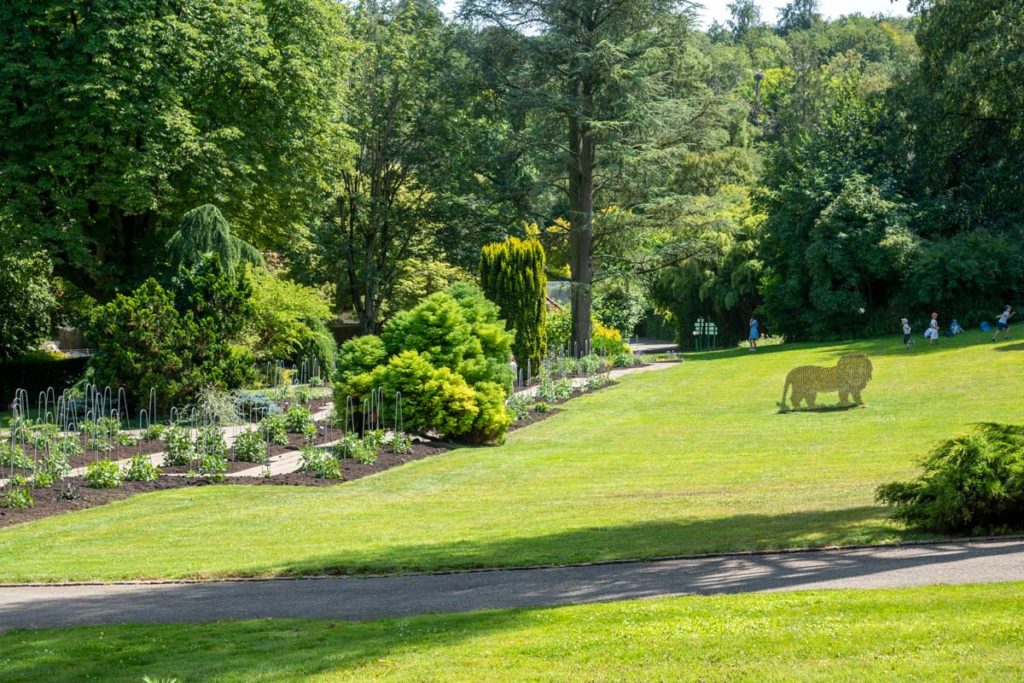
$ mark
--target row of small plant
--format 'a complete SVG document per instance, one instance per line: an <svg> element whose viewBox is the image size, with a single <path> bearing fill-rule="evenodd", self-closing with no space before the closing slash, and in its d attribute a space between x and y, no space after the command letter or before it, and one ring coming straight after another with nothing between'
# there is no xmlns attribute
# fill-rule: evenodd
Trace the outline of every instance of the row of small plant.
<svg viewBox="0 0 1024 683"><path fill-rule="evenodd" d="M387 434L382 430L366 431L362 436L354 433L347 433L330 449L321 448L317 449L310 445L304 446L301 455L302 462L300 470L314 474L317 478L336 479L342 478L341 459L352 459L363 464L371 465L375 463L381 450L388 450L396 454L405 454L412 451L412 440L410 436L402 432Z"/></svg>

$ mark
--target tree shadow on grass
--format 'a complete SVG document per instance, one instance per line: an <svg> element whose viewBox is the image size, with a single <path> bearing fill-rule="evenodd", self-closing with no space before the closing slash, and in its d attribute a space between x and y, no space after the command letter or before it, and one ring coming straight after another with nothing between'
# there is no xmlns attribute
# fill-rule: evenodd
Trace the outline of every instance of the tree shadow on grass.
<svg viewBox="0 0 1024 683"><path fill-rule="evenodd" d="M1024 351L1024 342L1017 342L1010 344L1004 344L994 345L993 348L994 351L1004 352L1011 351Z"/></svg>
<svg viewBox="0 0 1024 683"><path fill-rule="evenodd" d="M902 553L856 550L825 552L712 556L638 563L618 563L542 569L358 578L353 577L295 580L115 587L117 595L102 594L102 588L82 587L78 596L45 597L46 588L6 589L38 592L20 603L0 598L0 624L23 626L60 623L101 624L144 622L206 622L212 619L308 618L347 620L398 617L435 612L455 612L419 623L385 621L339 625L329 622L253 621L185 626L104 627L103 632L15 632L0 640L1 660L9 680L70 680L177 676L181 680L246 680L271 671L286 680L332 671L347 670L439 645L457 646L461 641L496 631L512 631L531 623L522 612L473 611L611 601L683 594L717 594L816 587L848 580L884 581L898 571L925 569L934 577L946 566L969 557L974 560L1021 552L1021 542L968 546L953 542ZM731 531L722 525L742 526L768 545L788 528L794 541L815 533L836 534L844 527L862 526L876 518L875 508L854 508L823 518L821 514L744 515L708 522L639 524L608 528L587 528L531 539L438 546L456 554L520 553L524 543L563 548L569 553L580 544L604 543L610 552L626 537L684 533L712 535ZM311 563L322 567L345 561L343 552Z"/></svg>

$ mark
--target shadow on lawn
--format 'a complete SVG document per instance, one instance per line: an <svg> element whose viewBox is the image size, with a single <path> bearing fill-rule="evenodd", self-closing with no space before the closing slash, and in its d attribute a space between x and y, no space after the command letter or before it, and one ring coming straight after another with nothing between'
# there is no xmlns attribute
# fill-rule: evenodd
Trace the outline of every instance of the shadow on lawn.
<svg viewBox="0 0 1024 683"><path fill-rule="evenodd" d="M422 628L406 622L380 622L343 625L281 621L191 626L173 636L157 625L116 628L59 640L76 653L66 652L46 633L16 632L0 640L6 672L14 680L75 680L91 677L174 676L200 680L224 677L239 681L271 670L285 679L357 667L406 651L413 652L438 644L451 645L489 632L514 629L532 622L520 612L464 612L502 608L551 606L687 594L717 594L813 587L818 584L918 568L940 571L942 564L1021 552L1021 542L967 546L953 542L899 554L861 550L763 555L739 555L542 569L358 578L348 577L319 579L116 587L117 595L102 595L87 586L80 595L61 599L41 595L18 602L0 600L0 623L13 626L155 622L204 622L216 619L299 618L361 620L455 611ZM484 545L447 546L450 553L517 551L518 544L530 542L570 549L579 543L614 542L622 535L679 532L715 534L716 522L639 525L606 529L583 529L549 537ZM795 524L802 514L778 516L738 515L727 522L762 530ZM834 524L872 520L871 508L856 508L837 514ZM802 528L801 535L829 527L823 523Z"/></svg>

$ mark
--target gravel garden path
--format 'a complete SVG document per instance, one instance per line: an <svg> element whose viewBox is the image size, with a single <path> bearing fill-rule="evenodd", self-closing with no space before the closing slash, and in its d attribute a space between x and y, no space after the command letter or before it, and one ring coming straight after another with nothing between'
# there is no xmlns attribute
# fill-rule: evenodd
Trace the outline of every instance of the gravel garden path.
<svg viewBox="0 0 1024 683"><path fill-rule="evenodd" d="M689 594L710 594L821 589L867 589L928 585L1024 581L1024 539L961 541L810 551L734 554L687 558L560 567L358 578L354 577L197 582L0 586L0 630L124 623L202 622L225 619L300 618L363 620L438 612L461 612L485 609L551 606Z"/></svg>

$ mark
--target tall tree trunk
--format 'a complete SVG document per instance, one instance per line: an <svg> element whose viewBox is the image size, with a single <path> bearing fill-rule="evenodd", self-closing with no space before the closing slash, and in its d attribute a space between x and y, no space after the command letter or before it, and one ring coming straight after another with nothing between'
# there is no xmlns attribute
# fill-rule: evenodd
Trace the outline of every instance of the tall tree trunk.
<svg viewBox="0 0 1024 683"><path fill-rule="evenodd" d="M569 121L570 165L569 174L571 301L572 324L571 353L576 356L589 353L591 341L591 314L593 271L592 260L593 234L593 181L595 158L595 140L586 121L589 111L590 97L581 84L576 84L576 93L583 105L581 117L572 116Z"/></svg>

